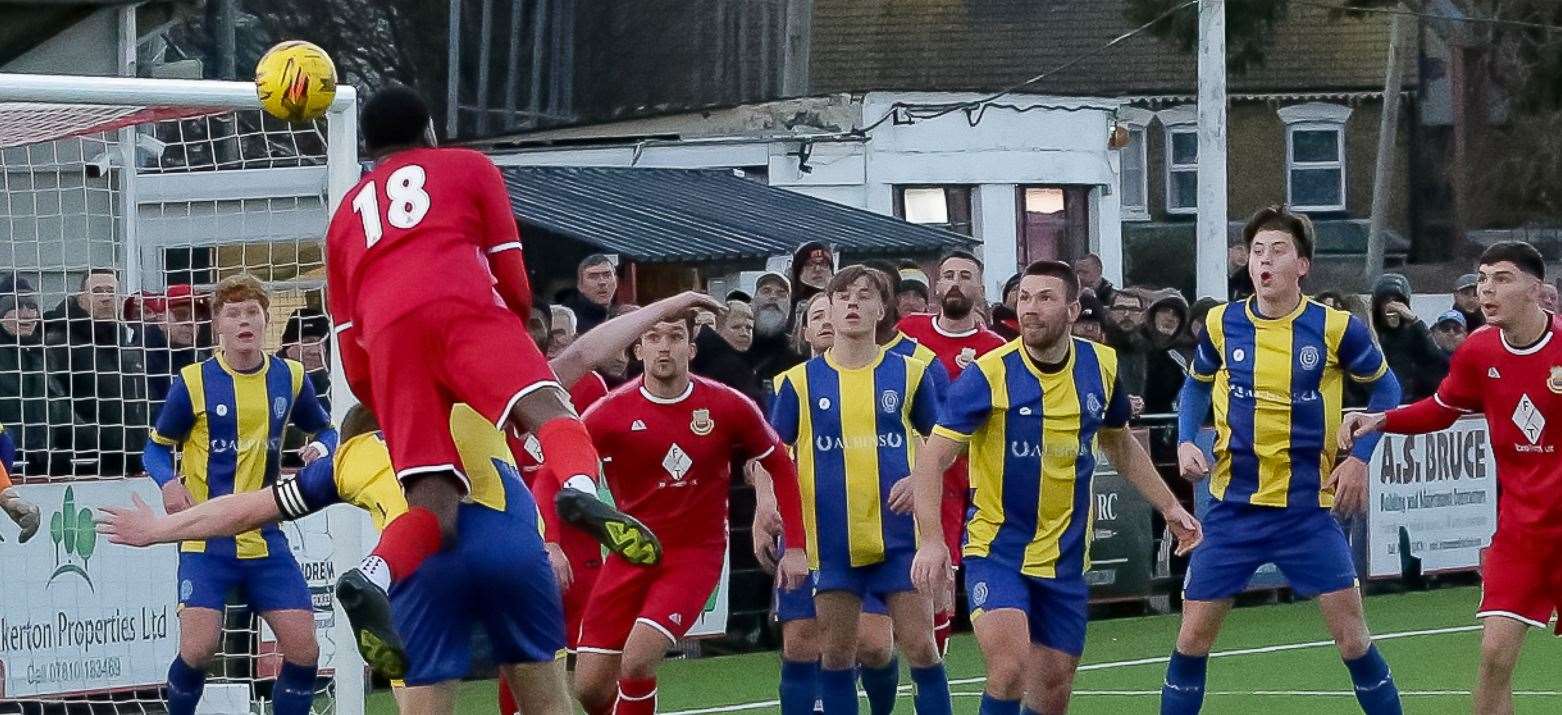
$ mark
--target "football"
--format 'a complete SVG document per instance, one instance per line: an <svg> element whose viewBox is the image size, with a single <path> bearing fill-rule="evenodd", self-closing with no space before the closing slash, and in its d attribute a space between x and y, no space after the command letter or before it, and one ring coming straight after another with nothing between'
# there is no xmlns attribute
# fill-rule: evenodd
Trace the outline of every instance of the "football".
<svg viewBox="0 0 1562 715"><path fill-rule="evenodd" d="M256 67L255 80L257 95L264 110L274 116L289 122L304 122L318 118L327 111L336 94L337 77L334 64L327 53L318 46L308 41L284 41L270 48L261 58Z"/></svg>

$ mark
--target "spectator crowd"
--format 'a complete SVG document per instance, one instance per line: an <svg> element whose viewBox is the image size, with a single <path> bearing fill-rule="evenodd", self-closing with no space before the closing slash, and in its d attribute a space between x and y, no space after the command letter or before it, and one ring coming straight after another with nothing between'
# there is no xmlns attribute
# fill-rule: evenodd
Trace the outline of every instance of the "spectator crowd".
<svg viewBox="0 0 1562 715"><path fill-rule="evenodd" d="M141 472L140 456L150 426L180 369L211 356L213 344L207 298L188 284L174 284L161 293L124 294L116 271L94 268L81 277L70 294L49 310L42 310L34 280L25 274L0 274L0 424L17 450L9 472L19 477L120 476ZM302 307L286 319L279 352L304 364L307 375L321 395L329 394L329 322L320 311Z"/></svg>

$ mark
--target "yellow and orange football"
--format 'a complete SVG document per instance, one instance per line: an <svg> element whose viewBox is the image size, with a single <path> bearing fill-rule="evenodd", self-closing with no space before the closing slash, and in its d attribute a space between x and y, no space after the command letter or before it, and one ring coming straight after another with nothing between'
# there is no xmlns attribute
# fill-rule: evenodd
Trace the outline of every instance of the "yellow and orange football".
<svg viewBox="0 0 1562 715"><path fill-rule="evenodd" d="M267 51L258 62L255 75L256 90L261 105L269 114L289 122L306 122L317 118L325 113L333 101L336 93L337 76L334 64L328 54L318 46L309 42L296 40L281 42Z"/></svg>

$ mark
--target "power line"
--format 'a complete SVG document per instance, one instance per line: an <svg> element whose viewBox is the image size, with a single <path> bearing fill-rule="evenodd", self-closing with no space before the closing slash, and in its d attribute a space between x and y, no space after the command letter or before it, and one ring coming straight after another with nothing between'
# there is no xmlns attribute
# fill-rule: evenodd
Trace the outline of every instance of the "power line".
<svg viewBox="0 0 1562 715"><path fill-rule="evenodd" d="M1457 17L1401 8L1352 6L1314 0L1289 0L1291 4L1306 6L1348 13L1365 13L1409 16L1445 22L1480 24L1552 31L1562 31L1562 25L1498 18L1494 17L1490 18L1469 16Z"/></svg>
<svg viewBox="0 0 1562 715"><path fill-rule="evenodd" d="M1043 80L1104 52L1130 38L1149 30L1153 26L1181 11L1198 4L1200 0L1186 0L1164 11L1151 20L1116 37L1102 45L1079 55L1051 69L981 99L950 103L896 103L880 118L861 129L859 133L865 134L892 119L902 110L907 112L908 117L922 119L933 119L958 111L964 110L976 112L971 119L973 126L980 118L980 111L996 100ZM1069 111L1098 108L1076 105L1034 106L1030 109L1059 109Z"/></svg>

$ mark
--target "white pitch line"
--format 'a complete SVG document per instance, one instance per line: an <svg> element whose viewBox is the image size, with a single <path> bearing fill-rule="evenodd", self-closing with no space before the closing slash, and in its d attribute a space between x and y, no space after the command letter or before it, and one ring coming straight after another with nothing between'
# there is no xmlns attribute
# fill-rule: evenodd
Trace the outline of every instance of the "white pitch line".
<svg viewBox="0 0 1562 715"><path fill-rule="evenodd" d="M1315 641L1214 652L1208 657L1216 658L1263 654L1335 646L1332 640ZM710 715L716 713L740 712L780 706L778 700L762 701L670 712L663 715ZM1373 635L1374 642L1406 638L1467 632L1481 630L1481 624L1397 632ZM1092 671L1168 663L1169 655L1149 658L1086 664L1079 666L1078 671ZM950 680L949 684L953 686L985 683L985 676ZM1111 694L1138 695L1139 691L1075 691L1075 694ZM1524 691L1537 695L1550 695L1550 691ZM909 691L910 686L904 685L899 688L904 692ZM1278 696L1283 691L1267 691ZM1261 691L1241 694L1266 694ZM1461 694L1449 690L1450 695ZM1153 694L1160 695L1157 689Z"/></svg>
<svg viewBox="0 0 1562 715"><path fill-rule="evenodd" d="M1354 691L1278 690L1260 690L1256 691L1206 691L1205 696L1261 696L1284 697L1355 697ZM1071 694L1077 696L1161 696L1162 690L1076 690ZM1473 692L1464 690L1420 690L1416 691L1399 691L1401 697L1430 697L1471 696ZM1562 696L1562 691L1516 691L1512 694L1516 697L1555 697ZM955 697L983 697L983 692L959 691L951 693Z"/></svg>

